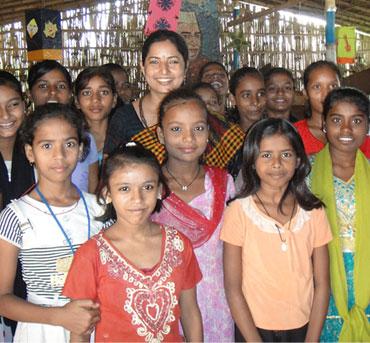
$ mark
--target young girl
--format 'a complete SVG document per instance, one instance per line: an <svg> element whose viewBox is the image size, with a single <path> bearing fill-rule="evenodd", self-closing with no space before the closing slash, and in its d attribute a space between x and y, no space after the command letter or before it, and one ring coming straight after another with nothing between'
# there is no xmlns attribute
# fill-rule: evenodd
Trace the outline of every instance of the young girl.
<svg viewBox="0 0 370 343"><path fill-rule="evenodd" d="M117 98L115 86L113 77L103 69L98 67L91 67L82 71L78 76L74 84L76 97L75 102L77 108L81 110L87 122L90 131L94 137L98 152L99 160L99 164L101 164L103 156L103 149L108 126L109 116L116 104Z"/></svg>
<svg viewBox="0 0 370 343"><path fill-rule="evenodd" d="M305 70L303 78L304 86L304 93L307 99L308 105L307 113L306 114L307 118L300 121L294 124L302 138L306 153L309 155L319 152L324 146L326 142L326 137L323 131L323 118L322 114L324 101L328 93L333 89L339 87L341 76L338 67L332 62L321 60L310 64Z"/></svg>
<svg viewBox="0 0 370 343"><path fill-rule="evenodd" d="M226 106L228 93L229 83L228 85L229 78L227 70L223 64L216 61L212 61L205 63L202 67L199 72L199 81L203 82L208 83L214 88L219 95L221 99L222 109L222 114L227 112Z"/></svg>
<svg viewBox="0 0 370 343"><path fill-rule="evenodd" d="M233 201L226 210L220 238L224 241L224 266L226 294L234 320L247 341L318 341L327 310L329 295L329 276L327 244L331 239L330 228L321 201L309 192L304 179L310 171L310 165L304 151L302 141L293 126L284 119L268 118L256 123L249 131L244 146L243 171L244 187L237 200Z"/></svg>
<svg viewBox="0 0 370 343"><path fill-rule="evenodd" d="M0 71L0 211L12 200L19 197L34 184L34 174L32 166L28 163L18 132L25 116L25 106L20 82L11 74L5 71ZM21 278L21 270L19 263L14 284L14 290L17 295L25 297L25 286ZM12 321L10 323L13 333L15 332L16 322ZM9 321L5 321L7 325Z"/></svg>
<svg viewBox="0 0 370 343"><path fill-rule="evenodd" d="M56 61L52 60L45 60L31 66L28 77L28 85L31 99L35 107L50 103L59 103L67 105L71 105L72 101L72 83L70 74L65 67ZM92 135L88 134L90 141L86 148L85 154L80 159L72 176L72 180L82 191L95 192L98 182L98 155L95 141Z"/></svg>
<svg viewBox="0 0 370 343"><path fill-rule="evenodd" d="M247 132L250 127L255 122L261 119L265 108L266 100L266 95L264 81L262 74L255 68L249 67L243 67L234 72L230 80L230 85L231 101L235 109L236 122L240 125L244 132Z"/></svg>
<svg viewBox="0 0 370 343"><path fill-rule="evenodd" d="M56 61L52 60L45 60L32 65L29 70L27 82L28 84L29 96L35 107L48 103L55 103L70 104L72 101L72 82L70 74L65 67Z"/></svg>
<svg viewBox="0 0 370 343"><path fill-rule="evenodd" d="M209 83L200 82L192 86L192 90L204 101L209 112L216 113L223 115L224 115L223 110L223 106L219 95L216 91Z"/></svg>
<svg viewBox="0 0 370 343"><path fill-rule="evenodd" d="M124 68L120 65L116 63L109 63L102 65L103 70L111 74L114 80L117 94L117 102L116 106L128 104L134 99L134 94L132 85L130 83L129 74L128 70Z"/></svg>
<svg viewBox="0 0 370 343"><path fill-rule="evenodd" d="M93 196L82 192L71 183L71 176L83 147L83 124L77 113L66 106L58 104L49 104L38 108L26 118L21 130L21 136L24 142L26 155L30 163L36 166L39 182L31 192L8 205L0 215L0 314L18 321L15 337L16 342L34 341L43 342L66 342L69 338L69 331L84 333L92 329L99 318L98 305L89 299L69 303L67 299L61 295L61 290L76 248L97 232L101 225L94 218L101 213L101 208L96 202ZM27 286L27 301L13 295L13 284L18 256L22 263L23 278Z"/></svg>
<svg viewBox="0 0 370 343"><path fill-rule="evenodd" d="M369 209L370 169L368 161L359 148L365 139L369 126L370 107L368 97L360 91L350 88L338 89L331 91L325 100L323 109L324 125L328 142L325 148L313 157L313 167L310 177L313 192L324 202L334 238L329 245L331 286L332 295L330 299L328 315L324 327L321 340L327 342L338 341L370 341L370 285L369 281L370 269L370 228Z"/></svg>
<svg viewBox="0 0 370 343"><path fill-rule="evenodd" d="M23 100L23 95L20 82L11 74L5 71L0 71L0 190L2 198L0 209L2 209L13 199L20 197L34 182L34 178L33 169L28 162L24 153L24 150L19 138L18 131L25 117L25 104Z"/></svg>
<svg viewBox="0 0 370 343"><path fill-rule="evenodd" d="M297 121L295 117L292 115L291 111L293 104L295 91L294 86L294 78L292 74L289 70L279 67L275 67L277 68L272 68L265 73L264 78L266 90L266 111L267 117L288 119L291 123Z"/></svg>
<svg viewBox="0 0 370 343"><path fill-rule="evenodd" d="M95 339L98 342L126 341L130 342L137 341L153 342L166 341L182 341L179 331L179 318L187 341L202 341L202 323L201 316L196 300L196 285L202 277L189 240L173 228L159 226L150 220L150 216L155 209L160 208L160 197L165 183L159 164L151 153L135 143L130 142L126 147L119 148L107 159L104 165L101 187L99 197L108 203L106 217L116 219L115 225L95 236L78 250L68 275L63 294L73 299L91 299L100 303L101 319L97 325ZM89 340L87 336L72 335L72 340Z"/></svg>
<svg viewBox="0 0 370 343"><path fill-rule="evenodd" d="M162 169L169 182L171 193L163 202L163 207L161 211L153 216L153 220L163 224L174 226L191 240L204 277L197 289L197 297L203 318L204 330L204 338L206 342L227 341L232 341L234 332L232 319L227 304L224 292L222 266L222 245L219 239L220 226L226 201L234 194L234 188L232 178L224 170L203 166L200 162L207 145L208 136L207 111L204 103L198 96L191 91L180 89L170 93L163 101L160 106L160 127L158 131L159 136L167 151L167 158Z"/></svg>

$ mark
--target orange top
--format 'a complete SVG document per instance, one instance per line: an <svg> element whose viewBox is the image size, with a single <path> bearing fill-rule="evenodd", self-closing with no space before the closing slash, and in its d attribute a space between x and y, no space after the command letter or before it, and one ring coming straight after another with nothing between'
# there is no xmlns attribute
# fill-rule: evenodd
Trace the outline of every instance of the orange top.
<svg viewBox="0 0 370 343"><path fill-rule="evenodd" d="M301 327L308 322L312 305L314 289L313 284L313 268L311 259L314 248L327 244L333 238L324 209L315 209L311 211L306 211L299 207L291 222L290 229L288 231L289 223L282 225L260 211L251 196L246 198L235 200L225 211L223 227L221 233L221 240L242 248L242 266L243 272L242 289L256 326L263 329L272 330L287 330ZM286 241L287 248L282 250L282 243L276 225L280 228L282 239Z"/></svg>

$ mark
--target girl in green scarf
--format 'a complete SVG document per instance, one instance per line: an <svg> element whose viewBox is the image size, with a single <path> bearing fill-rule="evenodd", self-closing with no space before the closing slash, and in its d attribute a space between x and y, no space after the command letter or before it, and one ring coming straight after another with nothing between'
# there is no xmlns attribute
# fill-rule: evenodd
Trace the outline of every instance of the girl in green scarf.
<svg viewBox="0 0 370 343"><path fill-rule="evenodd" d="M370 167L367 159L359 149L365 138L369 127L369 115L370 107L368 97L358 90L351 88L338 88L329 93L325 100L323 113L324 119L324 131L327 137L328 145L313 158L313 167L311 177L312 191L326 204L326 210L333 233L333 239L329 244L331 285L332 293L330 301L328 314L321 337L321 341L370 341L370 203L368 198L370 187Z"/></svg>

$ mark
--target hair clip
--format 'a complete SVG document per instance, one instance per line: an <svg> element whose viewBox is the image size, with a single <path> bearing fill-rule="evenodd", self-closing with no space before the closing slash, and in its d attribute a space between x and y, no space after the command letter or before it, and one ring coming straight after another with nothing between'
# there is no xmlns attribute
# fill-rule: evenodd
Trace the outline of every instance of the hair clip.
<svg viewBox="0 0 370 343"><path fill-rule="evenodd" d="M137 146L136 142L131 141L131 142L126 143L125 146L126 147L132 147Z"/></svg>

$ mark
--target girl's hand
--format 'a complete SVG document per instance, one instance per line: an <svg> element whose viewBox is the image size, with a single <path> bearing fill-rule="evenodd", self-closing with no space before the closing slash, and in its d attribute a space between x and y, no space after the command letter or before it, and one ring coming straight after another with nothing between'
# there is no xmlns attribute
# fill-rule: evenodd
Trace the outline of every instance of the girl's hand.
<svg viewBox="0 0 370 343"><path fill-rule="evenodd" d="M58 325L62 326L66 329L78 335L87 335L91 334L96 324L100 319L99 305L91 300L73 300L61 308L57 313L55 320Z"/></svg>

